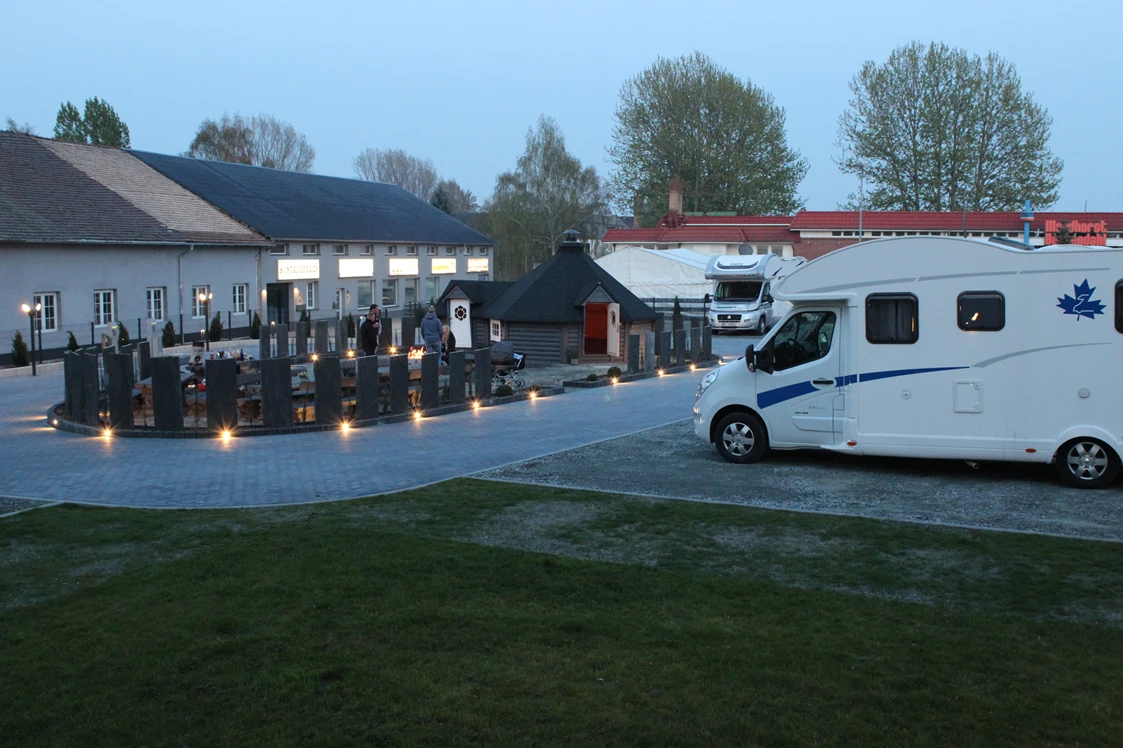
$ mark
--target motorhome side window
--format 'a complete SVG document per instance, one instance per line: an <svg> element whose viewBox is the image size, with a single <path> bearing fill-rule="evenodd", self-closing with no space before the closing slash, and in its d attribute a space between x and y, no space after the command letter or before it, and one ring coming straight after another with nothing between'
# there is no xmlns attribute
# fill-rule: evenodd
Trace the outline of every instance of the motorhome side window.
<svg viewBox="0 0 1123 748"><path fill-rule="evenodd" d="M809 311L793 315L784 324L771 341L773 363L771 368L775 371L780 371L814 361L824 357L829 353L832 343L836 317L834 313L825 311Z"/></svg>
<svg viewBox="0 0 1123 748"><path fill-rule="evenodd" d="M1123 333L1123 279L1116 284L1115 291L1115 325L1118 332Z"/></svg>
<svg viewBox="0 0 1123 748"><path fill-rule="evenodd" d="M911 294L872 294L866 298L866 337L869 342L875 344L914 344L918 339L918 301L916 296Z"/></svg>
<svg viewBox="0 0 1123 748"><path fill-rule="evenodd" d="M1005 324L1005 300L1003 295L995 290L986 292L966 292L959 294L957 302L957 313L958 325L960 329L970 331L997 331L1003 329Z"/></svg>

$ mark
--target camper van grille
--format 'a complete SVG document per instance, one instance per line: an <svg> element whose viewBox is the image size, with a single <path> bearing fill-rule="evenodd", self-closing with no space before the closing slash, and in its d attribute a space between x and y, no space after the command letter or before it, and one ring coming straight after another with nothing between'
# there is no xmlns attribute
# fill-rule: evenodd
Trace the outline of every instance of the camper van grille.
<svg viewBox="0 0 1123 748"><path fill-rule="evenodd" d="M741 321L741 314L718 314L716 318L720 321Z"/></svg>

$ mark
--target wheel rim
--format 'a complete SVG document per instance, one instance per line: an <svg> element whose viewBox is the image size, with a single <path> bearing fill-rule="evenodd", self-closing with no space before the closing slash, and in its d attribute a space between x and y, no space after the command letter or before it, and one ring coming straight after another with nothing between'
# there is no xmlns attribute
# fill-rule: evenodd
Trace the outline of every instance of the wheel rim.
<svg viewBox="0 0 1123 748"><path fill-rule="evenodd" d="M762 334L764 333L765 329L765 321L763 317L758 320L757 331Z"/></svg>
<svg viewBox="0 0 1123 748"><path fill-rule="evenodd" d="M737 457L744 457L752 450L755 443L755 436L751 428L746 423L735 422L727 426L723 432L722 437L723 444L728 453Z"/></svg>
<svg viewBox="0 0 1123 748"><path fill-rule="evenodd" d="M1082 481L1094 481L1101 478L1108 468L1109 460L1106 450L1099 444L1090 441L1076 442L1070 449L1066 456L1066 463L1071 474L1076 478Z"/></svg>

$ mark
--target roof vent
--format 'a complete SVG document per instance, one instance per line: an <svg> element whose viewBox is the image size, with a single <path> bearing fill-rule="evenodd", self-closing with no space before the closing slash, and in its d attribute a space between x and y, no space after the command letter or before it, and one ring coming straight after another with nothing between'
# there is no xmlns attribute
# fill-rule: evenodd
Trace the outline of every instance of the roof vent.
<svg viewBox="0 0 1123 748"><path fill-rule="evenodd" d="M580 235L576 230L570 229L563 233L563 240L559 246L559 251L571 251L584 252L584 244L580 239Z"/></svg>

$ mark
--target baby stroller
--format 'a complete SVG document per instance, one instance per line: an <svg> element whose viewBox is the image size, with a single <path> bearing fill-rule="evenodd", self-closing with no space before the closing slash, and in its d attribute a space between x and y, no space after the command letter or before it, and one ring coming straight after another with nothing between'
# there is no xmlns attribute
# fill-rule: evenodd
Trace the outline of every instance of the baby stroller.
<svg viewBox="0 0 1123 748"><path fill-rule="evenodd" d="M526 384L520 373L525 366L526 355L515 353L512 344L508 341L501 341L496 343L491 347L492 383L493 390L503 384L507 384L514 390L525 388Z"/></svg>

